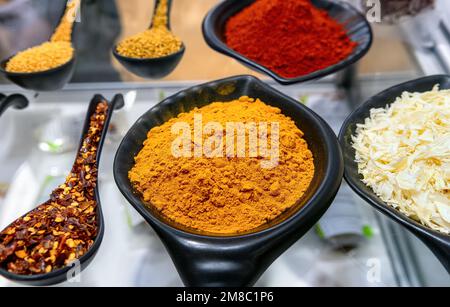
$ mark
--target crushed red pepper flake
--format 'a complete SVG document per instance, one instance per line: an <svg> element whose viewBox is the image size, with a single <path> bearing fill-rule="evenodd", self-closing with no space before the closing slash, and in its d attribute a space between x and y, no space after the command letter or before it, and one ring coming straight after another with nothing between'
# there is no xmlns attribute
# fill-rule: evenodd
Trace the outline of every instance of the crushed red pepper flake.
<svg viewBox="0 0 450 307"><path fill-rule="evenodd" d="M95 190L98 173L96 157L98 147L108 110L108 102L102 101L97 105L95 113L90 117L90 127L84 138L83 143L71 172L67 177L65 183L53 191L48 201L14 222L0 233L0 267L12 273L23 275L35 275L47 273L63 267L87 253L94 242L98 232L98 224L96 210Z"/></svg>

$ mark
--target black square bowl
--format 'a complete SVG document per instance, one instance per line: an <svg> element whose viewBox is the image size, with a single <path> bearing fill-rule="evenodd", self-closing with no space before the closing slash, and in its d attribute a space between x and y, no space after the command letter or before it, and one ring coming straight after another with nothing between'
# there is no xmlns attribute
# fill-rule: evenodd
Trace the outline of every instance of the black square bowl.
<svg viewBox="0 0 450 307"><path fill-rule="evenodd" d="M423 92L430 91L435 85L439 84L441 89L450 89L450 76L442 75L431 76L407 82L390 88L376 95L371 98L357 109L347 118L342 127L340 132L339 139L343 150L345 167L345 178L351 188L362 198L375 208L409 230L425 243L433 252L442 263L446 269L450 272L450 236L437 232L406 216L384 202L375 194L371 188L365 185L362 181L363 177L358 173L358 165L355 161L355 151L353 147L352 136L355 135L357 124L362 124L370 115L370 110L374 108L385 108L395 101L404 91L413 92Z"/></svg>
<svg viewBox="0 0 450 307"><path fill-rule="evenodd" d="M168 250L184 283L189 286L245 286L252 285L274 260L314 225L331 204L340 186L343 174L343 164L341 150L334 132L318 115L300 103L286 96L252 76L237 76L193 87L182 91L166 99L139 118L126 135L118 149L114 164L114 176L119 189L131 204L157 232ZM148 132L152 128L160 125L181 113L218 101L231 101L242 96L258 97L267 104L280 108L284 114L292 118L300 129L305 133L305 138L314 156L316 172L310 187L303 197L292 208L270 223L250 232L226 236L196 231L171 222L142 201L141 197L135 192L128 178L128 172L134 165L134 158L142 148Z"/></svg>
<svg viewBox="0 0 450 307"><path fill-rule="evenodd" d="M350 56L338 63L321 70L316 71L309 74L293 78L284 78L273 71L258 63L244 56L227 46L224 35L225 26L228 19L240 11L254 2L256 0L224 0L210 11L204 19L202 28L204 37L208 45L213 49L237 60L246 66L261 73L268 75L281 84L288 85L318 79L337 72L356 62L364 56L370 48L372 43L372 29L365 17L349 4L341 1L319 0L312 0L313 5L328 12L331 18L344 25L350 38L358 44Z"/></svg>

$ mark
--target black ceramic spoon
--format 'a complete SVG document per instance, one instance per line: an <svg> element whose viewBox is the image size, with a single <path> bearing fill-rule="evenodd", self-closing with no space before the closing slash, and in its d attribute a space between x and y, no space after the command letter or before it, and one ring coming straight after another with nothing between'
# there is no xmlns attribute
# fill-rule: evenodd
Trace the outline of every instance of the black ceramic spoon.
<svg viewBox="0 0 450 307"><path fill-rule="evenodd" d="M133 126L127 134L118 149L114 164L114 177L119 188L125 197L155 230L165 245L185 285L190 286L252 286L271 263L313 226L327 209L333 200L340 186L343 173L343 164L341 151L336 136L329 126L315 113L297 101L281 93L254 77L250 76L238 76L208 83L184 90L166 99L143 115ZM179 114L216 101L231 101L242 96L259 98L266 103L279 108L286 115L293 119L298 127L305 133L305 138L314 156L315 168L315 176L307 192L292 208L270 223L247 233L224 236L194 231L169 221L141 200L140 196L133 191L133 187L128 177L128 173L135 163L134 158L141 149L150 129L160 125Z"/></svg>
<svg viewBox="0 0 450 307"><path fill-rule="evenodd" d="M324 77L345 68L361 59L370 49L372 42L372 32L371 27L365 16L361 13L349 3L337 0L312 0L312 4L318 8L326 11L329 16L344 26L350 38L358 44L351 54L345 59L333 65L306 75L290 78L283 77L274 71L252 60L233 50L226 44L224 32L226 24L228 19L256 1L254 0L225 0L219 2L206 16L203 22L202 27L203 35L206 42L210 47L218 52L235 59L251 69L267 75L271 77L280 84L286 85L304 82Z"/></svg>
<svg viewBox="0 0 450 307"><path fill-rule="evenodd" d="M170 74L177 66L181 60L185 52L185 45L183 44L180 50L172 54L157 58L148 58L144 59L127 57L120 55L117 51L117 45L114 46L112 51L114 56L127 70L140 77L152 79L160 79ZM172 3L172 0L168 0L167 18L168 22L167 26L170 30L170 15ZM155 13L160 1L160 0L155 0ZM153 18L150 27L153 27Z"/></svg>
<svg viewBox="0 0 450 307"><path fill-rule="evenodd" d="M9 107L13 107L16 109L24 109L28 107L29 103L28 99L24 96L20 94L15 94L8 96L6 96L2 94L0 94L0 117Z"/></svg>
<svg viewBox="0 0 450 307"><path fill-rule="evenodd" d="M58 67L43 71L30 73L24 73L10 72L5 69L8 62L14 55L0 62L0 71L8 80L25 89L36 91L54 91L63 88L71 79L75 69L76 57L76 53L74 52L72 59L66 63ZM66 9L64 12L60 22L61 23L66 16ZM72 31L72 37L74 32Z"/></svg>
<svg viewBox="0 0 450 307"><path fill-rule="evenodd" d="M67 280L68 274L72 268L71 265L63 268L55 270L47 274L33 275L20 275L8 272L8 271L0 267L0 275L1 275L10 280L20 283L37 286L51 285L63 282ZM78 259L80 264L80 271L87 267L96 254L101 244L104 232L104 222L99 195L98 183L95 189L95 199L97 203L97 211L98 233L92 246L87 252L87 253ZM100 163L100 158L104 141L106 136L113 111L121 108L124 104L123 96L120 94L114 97L112 101L108 104L109 106L103 129L97 150L96 160L98 166ZM93 113L95 113L97 105L103 101L107 101L102 95L95 95L90 103L87 113L78 152L81 149L83 140L90 127L90 119Z"/></svg>
<svg viewBox="0 0 450 307"><path fill-rule="evenodd" d="M450 274L450 235L446 235L433 230L404 215L384 202L375 194L371 188L365 185L362 181L362 177L358 172L358 166L355 160L355 151L352 145L352 135L355 135L356 125L360 123L364 123L365 119L370 116L370 110L373 108L384 108L391 103L405 91L412 92L423 92L431 90L435 85L439 84L441 89L450 89L450 76L442 75L438 75L418 79L401 84L388 89L378 94L371 98L351 114L345 122L342 128L339 136L344 155L345 169L345 179L354 191L372 206L403 226L410 231L426 244L441 262Z"/></svg>

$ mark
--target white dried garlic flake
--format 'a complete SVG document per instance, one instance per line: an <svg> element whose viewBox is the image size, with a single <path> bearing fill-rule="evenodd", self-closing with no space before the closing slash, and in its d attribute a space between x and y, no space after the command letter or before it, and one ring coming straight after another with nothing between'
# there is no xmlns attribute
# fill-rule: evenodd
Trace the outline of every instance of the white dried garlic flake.
<svg viewBox="0 0 450 307"><path fill-rule="evenodd" d="M355 160L358 164L359 172L363 177L363 181L384 201L404 214L419 221L428 227L446 234L450 234L450 90L440 90L436 85L432 91L421 93L403 93L395 102L385 109L371 109L370 116L363 124L359 124L353 137L353 146L356 152Z"/></svg>

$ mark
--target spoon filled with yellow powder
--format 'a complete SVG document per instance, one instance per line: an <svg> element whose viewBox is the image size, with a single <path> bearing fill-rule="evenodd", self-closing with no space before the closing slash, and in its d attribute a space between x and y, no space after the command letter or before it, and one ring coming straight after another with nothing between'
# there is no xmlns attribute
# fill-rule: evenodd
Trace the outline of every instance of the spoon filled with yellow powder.
<svg viewBox="0 0 450 307"><path fill-rule="evenodd" d="M121 64L131 72L141 77L155 79L163 78L172 72L177 66L185 52L185 47L182 41L170 31L170 12L172 0L156 0L154 14L150 28L142 32L126 38L113 48L113 54Z"/></svg>
<svg viewBox="0 0 450 307"><path fill-rule="evenodd" d="M75 53L72 44L72 35L74 22L81 0L72 0L67 5L60 23L55 30L49 41L45 42L40 45L30 48L20 52L1 63L0 71L11 81L24 88L39 91L47 91L60 89L69 81L73 73L75 64Z"/></svg>

